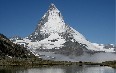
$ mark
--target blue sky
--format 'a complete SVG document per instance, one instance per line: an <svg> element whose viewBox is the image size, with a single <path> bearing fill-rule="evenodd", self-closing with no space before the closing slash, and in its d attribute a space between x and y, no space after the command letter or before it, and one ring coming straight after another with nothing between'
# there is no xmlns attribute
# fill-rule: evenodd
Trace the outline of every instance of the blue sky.
<svg viewBox="0 0 116 73"><path fill-rule="evenodd" d="M71 26L84 35L87 39L88 40L92 42L107 44L110 43L116 43L116 38L115 40L116 35L115 24L115 0L0 0L0 33L2 33L8 37L12 37L13 36L18 35L22 37L28 36L30 34L34 31L39 21L44 14L48 9L49 5L53 2L56 6L61 12L64 18L65 22Z"/></svg>

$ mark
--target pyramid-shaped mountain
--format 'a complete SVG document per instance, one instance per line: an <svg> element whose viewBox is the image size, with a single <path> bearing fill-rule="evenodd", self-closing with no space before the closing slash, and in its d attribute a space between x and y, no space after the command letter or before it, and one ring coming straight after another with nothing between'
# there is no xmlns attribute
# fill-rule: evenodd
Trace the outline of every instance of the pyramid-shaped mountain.
<svg viewBox="0 0 116 73"><path fill-rule="evenodd" d="M18 39L14 41L14 43L23 44L30 49L34 50L35 51L51 51L57 53L68 55L77 54L75 55L80 55L85 51L101 51L110 52L114 52L114 49L106 49L102 46L98 46L95 44L93 44L87 40L86 39L84 36L67 24L65 22L63 19L63 17L61 13L56 7L54 4L51 4L49 7L48 11L45 13L39 22L38 25L33 33L29 35L29 36L22 39ZM13 40L12 38L11 40Z"/></svg>
<svg viewBox="0 0 116 73"><path fill-rule="evenodd" d="M64 22L63 17L60 12L55 6L54 4L51 4L49 7L48 11L47 11L39 22L39 23L35 31L36 32L34 32L30 35L27 37L34 42L38 41L40 43L36 43L40 45L41 43L43 47L43 48L48 49L58 48L62 48L67 42L71 42L69 44L77 42L79 42L77 43L84 46L87 44L89 44L89 45L85 46L87 47L90 49L93 49L94 46L90 45L90 44L90 42L85 39L83 35L82 35L71 27ZM95 48L96 51L99 48ZM35 47L35 42L34 45Z"/></svg>

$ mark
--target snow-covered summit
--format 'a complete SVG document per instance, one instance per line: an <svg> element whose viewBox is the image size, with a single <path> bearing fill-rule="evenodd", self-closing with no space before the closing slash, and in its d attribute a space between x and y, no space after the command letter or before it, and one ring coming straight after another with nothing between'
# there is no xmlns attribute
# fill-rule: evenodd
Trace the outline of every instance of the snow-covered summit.
<svg viewBox="0 0 116 73"><path fill-rule="evenodd" d="M65 25L65 24L61 14L59 10L56 8L54 4L51 4L48 10L44 15L40 21L38 25L38 29L36 30L40 30L40 33L43 34L47 34L59 32L60 33L65 32L65 28L66 30Z"/></svg>
<svg viewBox="0 0 116 73"><path fill-rule="evenodd" d="M59 11L53 3L51 3L50 7L49 5L49 10L52 11L53 10L57 10L59 13Z"/></svg>

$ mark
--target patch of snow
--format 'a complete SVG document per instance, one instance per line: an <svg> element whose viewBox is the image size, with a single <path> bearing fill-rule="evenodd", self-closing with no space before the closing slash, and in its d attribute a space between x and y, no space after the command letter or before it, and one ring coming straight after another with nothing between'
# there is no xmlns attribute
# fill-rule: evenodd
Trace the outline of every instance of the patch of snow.
<svg viewBox="0 0 116 73"><path fill-rule="evenodd" d="M12 56L7 56L10 58L12 58Z"/></svg>
<svg viewBox="0 0 116 73"><path fill-rule="evenodd" d="M73 42L74 42L74 39L70 40Z"/></svg>
<svg viewBox="0 0 116 73"><path fill-rule="evenodd" d="M38 35L37 31L36 33L35 31L35 35Z"/></svg>
<svg viewBox="0 0 116 73"><path fill-rule="evenodd" d="M104 45L100 45L96 43L92 43L93 45L101 49L100 50L100 51L111 52L115 52L114 49L115 48L110 48L108 49L104 48Z"/></svg>
<svg viewBox="0 0 116 73"><path fill-rule="evenodd" d="M65 42L66 42L64 38L63 40L62 37L57 34L59 33L51 33L51 35L47 38L38 42L31 42L27 45L34 48L35 49L40 48L41 47L45 49L50 49L54 48L58 47L56 48L61 47L62 47ZM51 40L53 40L56 39L58 41L51 42Z"/></svg>

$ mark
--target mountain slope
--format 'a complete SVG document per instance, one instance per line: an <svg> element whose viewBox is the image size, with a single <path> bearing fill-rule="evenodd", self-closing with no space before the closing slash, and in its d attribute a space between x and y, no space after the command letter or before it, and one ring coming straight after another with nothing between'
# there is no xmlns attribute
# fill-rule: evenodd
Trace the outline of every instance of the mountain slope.
<svg viewBox="0 0 116 73"><path fill-rule="evenodd" d="M12 57L25 58L30 58L35 57L32 53L25 48L19 45L12 43L7 37L2 34L0 34L0 56L1 58L10 57L11 58Z"/></svg>

